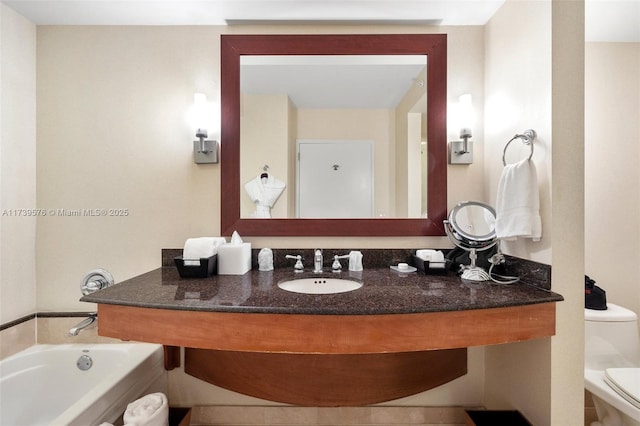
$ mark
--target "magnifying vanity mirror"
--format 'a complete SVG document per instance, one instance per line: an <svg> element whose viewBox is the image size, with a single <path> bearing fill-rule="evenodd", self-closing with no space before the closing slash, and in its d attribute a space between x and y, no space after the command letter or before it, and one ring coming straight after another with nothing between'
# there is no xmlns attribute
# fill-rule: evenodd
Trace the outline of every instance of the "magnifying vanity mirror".
<svg viewBox="0 0 640 426"><path fill-rule="evenodd" d="M383 236L444 235L443 221L446 217L446 35L407 34L401 35L221 35L221 233L228 236L235 230L246 236ZM277 199L268 201L269 214L255 215L256 194L246 195L246 184L261 176L268 165L269 175L281 182ZM318 150L329 150L328 166L321 169ZM329 186L330 196L321 200L319 182ZM377 91L387 85L403 87L394 93ZM356 197L365 199L359 208L349 206ZM307 210L305 200L310 200L314 210ZM304 174L311 177L311 185L303 181ZM349 151L348 144L365 151ZM338 97L358 87L361 91ZM365 166L350 164L354 158ZM390 75L396 79L385 80Z"/></svg>
<svg viewBox="0 0 640 426"><path fill-rule="evenodd" d="M491 280L490 274L482 268L476 265L477 252L486 250L492 248L498 241L495 231L496 212L491 206L475 201L468 201L457 204L451 211L448 217L444 222L446 232L451 241L457 246L469 252L470 265L465 265L461 267L462 273L461 278L472 281L487 281Z"/></svg>

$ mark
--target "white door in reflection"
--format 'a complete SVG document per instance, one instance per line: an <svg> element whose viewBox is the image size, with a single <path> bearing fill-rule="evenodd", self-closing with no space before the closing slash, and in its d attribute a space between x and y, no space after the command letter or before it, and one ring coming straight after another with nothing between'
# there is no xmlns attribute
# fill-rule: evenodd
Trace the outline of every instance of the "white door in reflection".
<svg viewBox="0 0 640 426"><path fill-rule="evenodd" d="M298 218L372 218L374 209L373 140L297 140L297 198L296 213Z"/></svg>

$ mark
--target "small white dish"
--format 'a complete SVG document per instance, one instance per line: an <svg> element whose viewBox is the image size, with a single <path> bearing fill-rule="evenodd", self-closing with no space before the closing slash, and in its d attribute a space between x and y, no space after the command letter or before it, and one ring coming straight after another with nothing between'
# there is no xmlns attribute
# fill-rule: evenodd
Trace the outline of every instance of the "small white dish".
<svg viewBox="0 0 640 426"><path fill-rule="evenodd" d="M391 265L390 268L395 271L403 273L409 273L417 271L417 268L414 267L407 264L402 265L403 264L398 264L397 266L395 265ZM401 265L404 266L405 267L401 267Z"/></svg>

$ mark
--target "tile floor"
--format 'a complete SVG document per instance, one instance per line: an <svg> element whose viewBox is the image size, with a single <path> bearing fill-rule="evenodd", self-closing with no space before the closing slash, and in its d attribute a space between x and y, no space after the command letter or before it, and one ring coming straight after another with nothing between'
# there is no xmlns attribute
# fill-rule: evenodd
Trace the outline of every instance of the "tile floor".
<svg viewBox="0 0 640 426"><path fill-rule="evenodd" d="M222 406L202 406L193 408L191 419L192 425L248 426L267 425L290 426L320 425L327 426L352 425L367 426L425 426L429 425L448 426L464 426L464 407L393 407L389 406L363 407L320 408L308 407L244 407Z"/></svg>

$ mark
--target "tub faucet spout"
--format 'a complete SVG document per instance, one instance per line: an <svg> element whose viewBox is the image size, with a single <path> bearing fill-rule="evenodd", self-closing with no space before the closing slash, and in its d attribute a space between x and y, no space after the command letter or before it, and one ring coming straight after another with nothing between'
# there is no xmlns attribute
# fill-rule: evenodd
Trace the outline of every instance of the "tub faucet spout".
<svg viewBox="0 0 640 426"><path fill-rule="evenodd" d="M79 323L74 327L70 329L68 335L71 336L76 336L82 331L97 323L97 313L93 313Z"/></svg>

